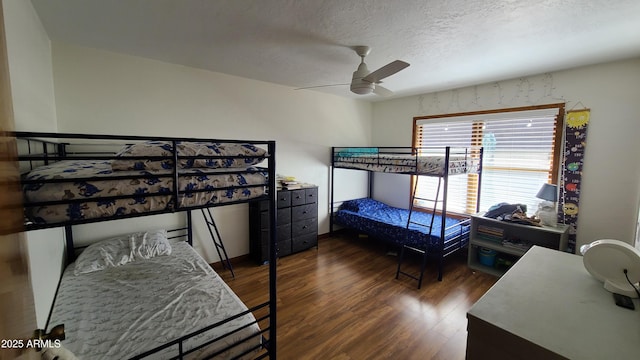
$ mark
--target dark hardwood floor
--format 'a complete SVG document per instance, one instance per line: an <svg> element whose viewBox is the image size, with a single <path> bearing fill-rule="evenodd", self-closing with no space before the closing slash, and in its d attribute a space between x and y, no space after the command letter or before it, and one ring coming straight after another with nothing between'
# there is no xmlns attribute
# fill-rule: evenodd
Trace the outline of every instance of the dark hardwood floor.
<svg viewBox="0 0 640 360"><path fill-rule="evenodd" d="M437 281L435 265L430 264L421 289L417 289L415 280L405 277L395 280L396 257L388 255L384 245L346 233L319 240L319 247L279 259L277 265L277 296L278 300L277 323L277 356L283 359L464 359L466 344L466 311L497 281L495 277L470 270L466 265L466 258L462 252L445 259L444 281ZM248 260L234 265L235 280L225 271L217 270L243 301L250 307L268 299L268 266L258 266ZM418 260L412 261L417 272Z"/></svg>

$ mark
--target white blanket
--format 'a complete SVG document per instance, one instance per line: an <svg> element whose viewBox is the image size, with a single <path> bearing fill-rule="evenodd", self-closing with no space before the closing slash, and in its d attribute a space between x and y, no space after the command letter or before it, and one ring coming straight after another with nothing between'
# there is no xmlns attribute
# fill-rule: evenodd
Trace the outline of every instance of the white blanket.
<svg viewBox="0 0 640 360"><path fill-rule="evenodd" d="M50 321L50 325L65 324L66 337L62 344L80 359L126 359L248 309L225 283L195 251L185 242L172 243L172 255L157 257L87 274L73 275L74 264L70 264L64 273ZM197 358L254 333L252 340L219 357L228 358L260 343L259 327L254 324L193 354L189 358ZM251 313L195 337L186 342L185 350L255 320ZM163 359L177 355L177 345L149 357L151 359Z"/></svg>

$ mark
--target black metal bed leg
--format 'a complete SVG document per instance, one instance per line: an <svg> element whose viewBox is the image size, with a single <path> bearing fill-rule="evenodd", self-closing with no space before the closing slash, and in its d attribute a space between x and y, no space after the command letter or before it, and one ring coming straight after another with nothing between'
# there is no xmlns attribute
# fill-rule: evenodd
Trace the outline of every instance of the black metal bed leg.
<svg viewBox="0 0 640 360"><path fill-rule="evenodd" d="M400 252L398 255L398 262L397 266L396 277L394 278L398 279L401 271L401 265L403 261L405 250L405 248L402 244L400 247Z"/></svg>
<svg viewBox="0 0 640 360"><path fill-rule="evenodd" d="M441 253L439 257L438 255L438 278L437 276L438 281L442 281L443 275L443 265L444 261L443 256Z"/></svg>
<svg viewBox="0 0 640 360"><path fill-rule="evenodd" d="M211 237L223 267L224 268L229 270L233 278L235 278L233 268L229 259L216 224L209 208L203 208L201 210Z"/></svg>
<svg viewBox="0 0 640 360"><path fill-rule="evenodd" d="M425 270L426 270L427 256L427 252L425 249L425 252L422 258L420 274L418 281L418 289L420 289L421 288L421 284L423 279Z"/></svg>

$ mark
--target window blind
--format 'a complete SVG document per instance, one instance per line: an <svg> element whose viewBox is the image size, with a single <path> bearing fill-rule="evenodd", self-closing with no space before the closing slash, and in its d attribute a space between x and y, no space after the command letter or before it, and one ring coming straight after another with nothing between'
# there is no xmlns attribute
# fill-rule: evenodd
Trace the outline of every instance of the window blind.
<svg viewBox="0 0 640 360"><path fill-rule="evenodd" d="M526 204L528 216L534 214L540 201L535 196L543 183L555 181L553 169L560 156L556 152L556 136L559 107L519 111L507 111L446 117L416 119L414 130L414 146L461 147L484 147L484 152L480 204L480 208L483 212L493 205L503 202ZM449 176L447 211L468 214L475 212L477 199L477 174ZM435 198L438 178L421 176L418 182L417 197L431 199ZM416 205L433 209L433 203L428 201L417 201Z"/></svg>

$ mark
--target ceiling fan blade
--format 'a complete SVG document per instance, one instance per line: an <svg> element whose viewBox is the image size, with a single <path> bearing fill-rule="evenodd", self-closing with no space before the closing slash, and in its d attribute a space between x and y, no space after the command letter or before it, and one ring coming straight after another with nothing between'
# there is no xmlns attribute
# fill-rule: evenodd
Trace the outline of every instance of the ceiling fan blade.
<svg viewBox="0 0 640 360"><path fill-rule="evenodd" d="M409 66L409 64L405 62L400 60L396 60L372 72L363 78L364 81L375 83L379 82L382 79L392 75L400 71Z"/></svg>
<svg viewBox="0 0 640 360"><path fill-rule="evenodd" d="M386 88L379 85L375 85L375 87L373 91L376 95L382 96L384 97L393 95L393 92L390 90Z"/></svg>
<svg viewBox="0 0 640 360"><path fill-rule="evenodd" d="M294 90L310 89L317 88L327 87L338 86L347 86L351 84L349 83L344 83L342 84L333 84L321 85L305 87L295 88Z"/></svg>

